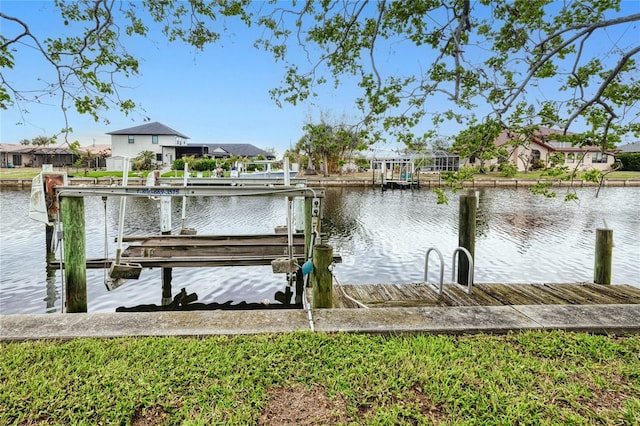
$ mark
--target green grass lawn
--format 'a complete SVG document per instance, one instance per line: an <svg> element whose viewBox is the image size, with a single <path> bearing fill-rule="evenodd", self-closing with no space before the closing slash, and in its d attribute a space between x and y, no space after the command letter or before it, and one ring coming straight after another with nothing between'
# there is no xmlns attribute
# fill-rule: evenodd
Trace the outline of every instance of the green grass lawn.
<svg viewBox="0 0 640 426"><path fill-rule="evenodd" d="M478 335L461 337L424 335L388 337L350 334L295 333L233 337L80 339L66 342L44 341L0 344L0 424L315 424L408 424L520 424L629 425L640 424L640 336L614 337L559 332L519 332L503 336Z"/></svg>

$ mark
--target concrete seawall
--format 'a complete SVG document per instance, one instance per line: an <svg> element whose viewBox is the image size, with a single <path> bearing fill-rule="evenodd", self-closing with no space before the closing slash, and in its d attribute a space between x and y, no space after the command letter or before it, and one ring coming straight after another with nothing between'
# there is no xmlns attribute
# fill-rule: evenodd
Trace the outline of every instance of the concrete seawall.
<svg viewBox="0 0 640 426"><path fill-rule="evenodd" d="M343 309L314 309L311 322L305 310L160 312L152 313L108 313L13 315L0 315L0 341L15 341L44 339L107 338L130 336L195 336L276 333L312 330L316 332L333 333L339 332L381 334L468 334L481 333L502 334L514 331L531 330L559 330L620 335L640 333L640 305L521 305L512 306L415 307L411 308Z"/></svg>

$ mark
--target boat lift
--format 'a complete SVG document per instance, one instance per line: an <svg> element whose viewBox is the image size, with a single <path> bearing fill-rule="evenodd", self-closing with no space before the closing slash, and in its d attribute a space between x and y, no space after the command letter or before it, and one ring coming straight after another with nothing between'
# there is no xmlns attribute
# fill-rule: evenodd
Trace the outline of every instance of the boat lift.
<svg viewBox="0 0 640 426"><path fill-rule="evenodd" d="M276 295L276 299L287 305L292 297L289 287L296 283L296 293L301 293L305 290L297 285L298 271L309 257L312 243L319 243L320 217L311 218L312 210L319 213L321 201L324 196L324 188L310 188L297 182L293 187L288 179L261 179L262 185L251 184L223 185L197 185L199 179L183 180L180 185L168 186L147 185L143 186L129 186L124 178L122 186L71 186L63 185L55 187L55 198L97 196L105 198L114 196L121 197L121 205L127 197L147 197L162 201L161 206L171 205L163 202L172 197L203 197L250 196L283 197L287 204L287 232L284 250L277 248L282 246L277 233L259 236L249 235L221 236L191 235L161 235L126 237L119 231L117 241L120 250L124 241L132 243L126 249L117 251L116 259L86 259L85 268L109 268L111 280L137 279L142 269L155 267L170 268L184 266L193 267L271 265L274 273L285 273L287 277L287 290L283 297ZM305 221L303 234L293 232L293 201L295 197L305 198ZM53 269L65 269L65 260L55 260L50 264ZM296 305L303 300L302 294L296 294ZM340 257L335 255L335 262L341 262ZM125 218L121 217L119 230ZM171 247L181 247L172 252ZM124 216L124 208L119 211ZM130 274L133 269L138 274ZM318 208L312 209L312 204ZM124 275L120 273L124 268Z"/></svg>

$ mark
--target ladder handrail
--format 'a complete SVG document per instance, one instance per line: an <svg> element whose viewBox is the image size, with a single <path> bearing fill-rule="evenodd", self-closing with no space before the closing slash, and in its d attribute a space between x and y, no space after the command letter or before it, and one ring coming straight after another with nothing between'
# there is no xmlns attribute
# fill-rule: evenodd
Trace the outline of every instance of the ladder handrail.
<svg viewBox="0 0 640 426"><path fill-rule="evenodd" d="M424 282L428 284L428 272L429 256L432 251L436 252L440 260L440 280L438 290L438 295L441 295L443 291L444 266L444 260L443 256L439 250L434 247L432 247L427 250L425 257L425 263Z"/></svg>
<svg viewBox="0 0 640 426"><path fill-rule="evenodd" d="M472 290L474 275L474 263L473 258L469 250L463 247L458 247L453 251L452 268L452 283L453 283L464 289L467 294L472 294ZM428 280L429 262L429 257L432 251L436 252L440 260L440 281L437 290L438 295L442 295L443 291L444 263L444 259L441 252L435 247L431 247L426 251L425 260L424 284L436 290L436 284L429 284ZM467 258L469 263L468 280L466 287L458 283L456 277L456 260L458 252L463 252Z"/></svg>
<svg viewBox="0 0 640 426"><path fill-rule="evenodd" d="M457 247L454 251L453 255L452 264L452 282L458 284L456 278L456 256L458 252L463 252L467 257L469 263L468 274L468 281L467 286L465 290L467 294L472 294L472 289L474 273L474 264L472 256L470 252L466 248L462 247Z"/></svg>

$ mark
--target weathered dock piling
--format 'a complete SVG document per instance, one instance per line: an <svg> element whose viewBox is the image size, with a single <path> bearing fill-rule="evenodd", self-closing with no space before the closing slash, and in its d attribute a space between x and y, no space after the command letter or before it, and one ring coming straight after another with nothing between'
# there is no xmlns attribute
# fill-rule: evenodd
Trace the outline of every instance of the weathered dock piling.
<svg viewBox="0 0 640 426"><path fill-rule="evenodd" d="M333 260L333 249L330 245L320 244L313 247L313 262L314 268L311 274L311 278L313 289L313 308L332 308L333 304L332 302L333 298L332 285L333 278L329 268Z"/></svg>
<svg viewBox="0 0 640 426"><path fill-rule="evenodd" d="M467 194L460 196L459 221L459 241L458 246L467 249L473 260L475 253L476 215L477 211L477 198L474 190L470 190ZM468 285L469 273L469 261L464 253L460 252L458 255L458 275L457 282L462 285Z"/></svg>
<svg viewBox="0 0 640 426"><path fill-rule="evenodd" d="M66 288L66 307L67 312L72 313L87 312L86 265L86 251L84 198L80 196L76 197L69 196L65 196L61 198L61 209L64 237L64 249L65 265L64 272Z"/></svg>
<svg viewBox="0 0 640 426"><path fill-rule="evenodd" d="M596 231L596 238L594 270L594 283L610 285L611 283L612 261L613 237L613 230L598 228Z"/></svg>

